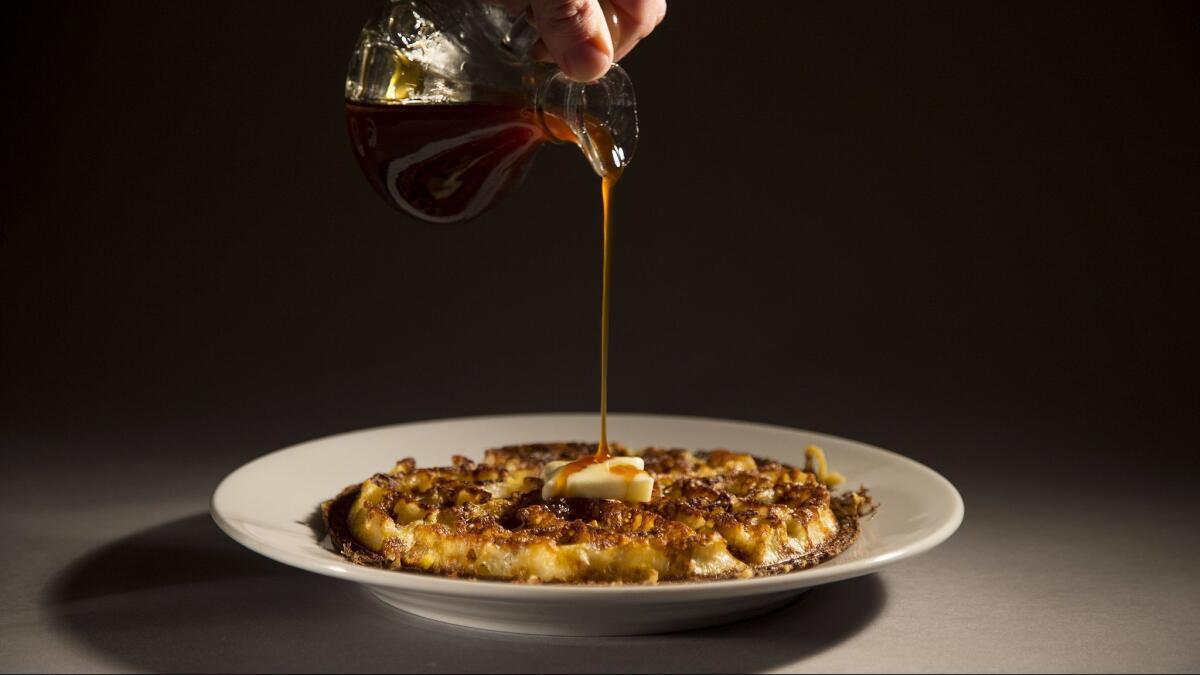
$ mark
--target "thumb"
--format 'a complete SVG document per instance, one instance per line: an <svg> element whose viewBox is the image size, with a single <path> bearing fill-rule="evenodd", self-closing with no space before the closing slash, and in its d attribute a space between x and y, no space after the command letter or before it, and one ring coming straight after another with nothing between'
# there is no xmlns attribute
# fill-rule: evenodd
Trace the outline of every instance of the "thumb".
<svg viewBox="0 0 1200 675"><path fill-rule="evenodd" d="M597 0L532 0L530 3L535 23L550 55L568 77L576 81L587 82L603 76L612 64L613 48L611 37Z"/></svg>

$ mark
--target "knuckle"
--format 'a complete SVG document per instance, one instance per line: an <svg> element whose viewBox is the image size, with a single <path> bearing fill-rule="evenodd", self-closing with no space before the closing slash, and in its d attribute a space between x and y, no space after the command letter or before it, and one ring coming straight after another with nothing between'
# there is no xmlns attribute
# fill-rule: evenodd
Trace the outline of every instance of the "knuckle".
<svg viewBox="0 0 1200 675"><path fill-rule="evenodd" d="M585 33L589 25L591 8L590 0L552 0L546 4L542 19L550 28L556 31L574 33L578 32Z"/></svg>

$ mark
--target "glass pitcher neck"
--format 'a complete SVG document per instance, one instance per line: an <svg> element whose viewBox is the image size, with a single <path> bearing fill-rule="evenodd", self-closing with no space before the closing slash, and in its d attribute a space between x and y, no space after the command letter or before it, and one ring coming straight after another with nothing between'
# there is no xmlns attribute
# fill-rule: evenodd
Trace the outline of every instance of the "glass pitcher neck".
<svg viewBox="0 0 1200 675"><path fill-rule="evenodd" d="M614 64L602 79L586 84L573 81L556 68L544 72L535 86L534 105L539 121L549 137L558 142L570 142L579 146L595 172L602 177L617 173L631 161L637 144L638 132L635 96L630 78L620 66Z"/></svg>

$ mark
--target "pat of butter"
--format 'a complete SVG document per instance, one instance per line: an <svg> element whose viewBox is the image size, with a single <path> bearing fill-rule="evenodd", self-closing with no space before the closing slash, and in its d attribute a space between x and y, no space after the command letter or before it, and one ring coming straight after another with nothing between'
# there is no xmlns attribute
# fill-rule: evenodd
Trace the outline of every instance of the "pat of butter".
<svg viewBox="0 0 1200 675"><path fill-rule="evenodd" d="M581 468L579 462L557 461L548 463L543 470L543 481L542 498L547 500L557 497L570 497L604 499L616 499L632 502L650 502L654 482L652 477L644 471L644 463L641 457L614 457L603 462L587 464Z"/></svg>

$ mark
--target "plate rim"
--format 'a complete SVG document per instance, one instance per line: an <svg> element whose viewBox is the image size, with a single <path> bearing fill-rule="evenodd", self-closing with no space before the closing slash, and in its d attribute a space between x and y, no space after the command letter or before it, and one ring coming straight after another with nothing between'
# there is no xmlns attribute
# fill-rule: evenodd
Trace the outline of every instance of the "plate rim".
<svg viewBox="0 0 1200 675"><path fill-rule="evenodd" d="M626 419L690 422L708 422L752 428L762 431L794 433L856 445L908 465L941 487L949 499L949 510L941 522L922 538L898 549L831 567L821 565L784 574L744 579L668 582L650 585L634 584L533 584L496 580L464 579L427 574L364 567L343 559L318 563L288 549L265 541L239 527L223 512L219 503L238 473L280 454L308 446L327 443L342 437L436 423L456 423L545 418L595 417L597 413L553 412L541 413L494 414L420 420L373 426L331 434L282 447L247 461L225 475L214 490L210 499L210 515L220 529L228 536L250 550L281 563L307 571L377 587L439 595L471 595L480 599L549 601L578 599L623 598L634 595L641 599L658 597L664 600L684 596L712 598L735 595L754 595L809 587L865 575L892 564L921 555L938 546L955 533L965 517L965 504L957 488L937 471L900 453L842 436L793 427L743 420L689 415L642 413L609 413L614 423Z"/></svg>

